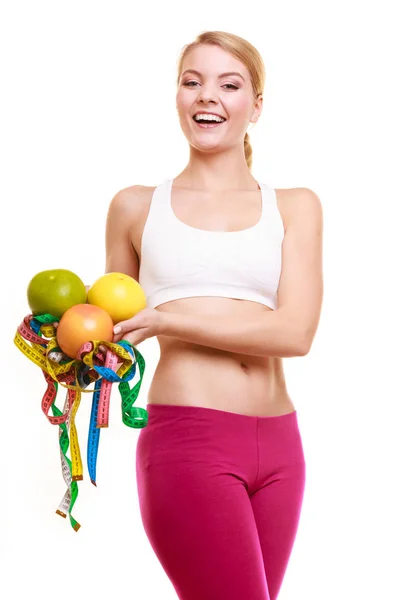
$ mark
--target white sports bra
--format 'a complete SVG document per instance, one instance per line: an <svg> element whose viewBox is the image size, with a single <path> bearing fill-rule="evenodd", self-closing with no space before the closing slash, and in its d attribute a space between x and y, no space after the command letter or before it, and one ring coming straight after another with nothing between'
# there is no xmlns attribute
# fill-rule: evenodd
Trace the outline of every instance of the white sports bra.
<svg viewBox="0 0 400 600"><path fill-rule="evenodd" d="M182 298L212 296L249 300L277 309L277 290L281 272L281 247L284 235L284 228L277 202L275 190L262 183L258 183L262 197L262 212L260 220L253 226L243 230L226 232L197 229L186 224L176 217L171 204L171 192L173 179L167 179L154 190L149 211L142 235L139 281L146 295L148 307L154 308L166 302Z"/></svg>

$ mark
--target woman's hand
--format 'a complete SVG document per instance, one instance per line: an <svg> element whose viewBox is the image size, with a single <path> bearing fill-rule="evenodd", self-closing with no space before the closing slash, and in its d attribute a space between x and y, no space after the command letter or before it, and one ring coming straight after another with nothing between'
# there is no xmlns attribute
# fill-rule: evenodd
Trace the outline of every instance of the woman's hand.
<svg viewBox="0 0 400 600"><path fill-rule="evenodd" d="M128 341L134 346L136 346L148 338L162 334L164 321L163 318L164 314L152 308L147 307L140 311L133 317L127 320L115 324L114 329L114 335L113 342L116 343L123 339Z"/></svg>

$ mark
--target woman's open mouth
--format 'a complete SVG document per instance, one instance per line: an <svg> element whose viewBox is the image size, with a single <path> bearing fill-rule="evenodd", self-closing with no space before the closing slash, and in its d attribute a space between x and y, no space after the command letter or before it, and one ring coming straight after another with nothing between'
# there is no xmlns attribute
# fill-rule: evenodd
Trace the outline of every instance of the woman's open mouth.
<svg viewBox="0 0 400 600"><path fill-rule="evenodd" d="M193 119L197 126L201 128L214 128L219 126L226 122L226 118L222 121L217 121L208 119L208 120L202 119L198 120L198 122L193 116Z"/></svg>

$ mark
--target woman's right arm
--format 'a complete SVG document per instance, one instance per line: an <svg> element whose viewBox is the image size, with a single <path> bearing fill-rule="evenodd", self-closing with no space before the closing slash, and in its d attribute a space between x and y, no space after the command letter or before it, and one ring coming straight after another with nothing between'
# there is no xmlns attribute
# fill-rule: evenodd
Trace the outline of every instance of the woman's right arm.
<svg viewBox="0 0 400 600"><path fill-rule="evenodd" d="M110 203L107 215L105 236L106 258L105 272L120 272L128 275L138 281L139 275L139 258L132 244L132 238L131 233L133 224L138 217L138 213L140 206L138 200L138 188L141 186L132 186L116 193Z"/></svg>

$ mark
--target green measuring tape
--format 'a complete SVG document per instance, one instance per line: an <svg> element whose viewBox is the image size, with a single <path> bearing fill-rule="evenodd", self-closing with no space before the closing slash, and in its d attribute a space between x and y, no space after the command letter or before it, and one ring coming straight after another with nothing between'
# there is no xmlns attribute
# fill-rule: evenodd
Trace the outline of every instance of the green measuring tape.
<svg viewBox="0 0 400 600"><path fill-rule="evenodd" d="M41 368L47 385L41 404L42 409L51 424L58 425L62 475L67 488L55 513L65 518L68 514L71 525L75 531L79 531L80 525L71 514L78 495L78 481L83 480L83 468L75 419L81 400L81 393L93 393L87 445L87 464L91 482L96 485L96 469L101 427L108 427L110 399L112 384L117 382L121 398L122 422L132 428L144 428L148 422L148 412L143 408L133 406L139 395L145 369L145 361L139 350L126 340L115 343L96 340L88 342L80 348L78 359L72 359L66 356L57 345L55 322L60 320L49 314L27 315L18 328L13 341L24 355ZM62 411L55 405L59 385L68 389ZM136 364L139 368L139 381L130 389L129 382L136 375ZM95 383L94 389L86 389L91 383ZM66 456L69 449L70 457Z"/></svg>

